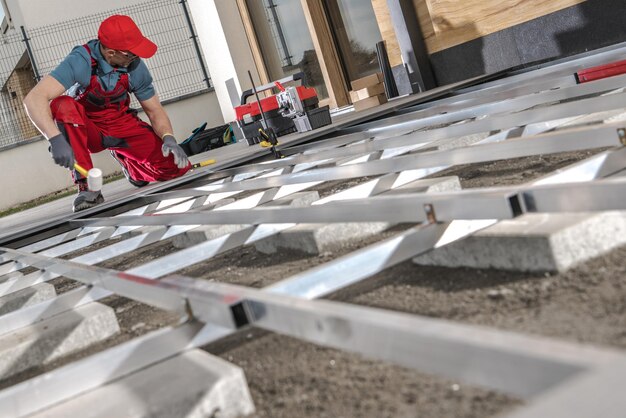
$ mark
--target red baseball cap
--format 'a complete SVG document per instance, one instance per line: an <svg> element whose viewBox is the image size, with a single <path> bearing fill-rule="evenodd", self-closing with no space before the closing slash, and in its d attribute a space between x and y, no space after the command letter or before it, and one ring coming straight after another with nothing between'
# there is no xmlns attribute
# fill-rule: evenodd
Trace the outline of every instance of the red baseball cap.
<svg viewBox="0 0 626 418"><path fill-rule="evenodd" d="M157 52L157 46L143 35L135 23L129 16L121 15L112 15L103 21L100 26L98 32L98 38L103 45L108 48L124 51L128 51L142 58L150 58Z"/></svg>

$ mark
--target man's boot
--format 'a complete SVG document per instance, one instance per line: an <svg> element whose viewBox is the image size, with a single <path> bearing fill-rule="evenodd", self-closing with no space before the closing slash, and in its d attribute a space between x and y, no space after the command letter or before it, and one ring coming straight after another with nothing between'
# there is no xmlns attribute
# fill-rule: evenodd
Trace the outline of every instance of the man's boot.
<svg viewBox="0 0 626 418"><path fill-rule="evenodd" d="M140 180L136 180L130 177L130 175L127 169L122 161L122 157L117 155L117 153L113 150L109 150L114 159L119 163L122 169L124 175L127 180L134 186L138 188L144 187L145 186L149 184L149 182L148 181Z"/></svg>
<svg viewBox="0 0 626 418"><path fill-rule="evenodd" d="M87 180L85 179L80 179L77 183L78 188L79 192L73 203L73 211L76 212L84 210L95 206L104 203L104 198L101 191L91 191L88 189Z"/></svg>

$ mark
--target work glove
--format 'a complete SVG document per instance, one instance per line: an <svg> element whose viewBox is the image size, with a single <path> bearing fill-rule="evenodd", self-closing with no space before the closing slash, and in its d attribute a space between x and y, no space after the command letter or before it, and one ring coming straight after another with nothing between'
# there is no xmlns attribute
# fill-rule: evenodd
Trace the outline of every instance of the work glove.
<svg viewBox="0 0 626 418"><path fill-rule="evenodd" d="M162 153L165 158L171 153L173 155L176 166L180 169L187 167L189 165L189 161L187 156L183 149L179 146L175 138L171 135L165 135L163 138Z"/></svg>
<svg viewBox="0 0 626 418"><path fill-rule="evenodd" d="M75 161L74 153L68 141L63 134L59 134L49 139L49 151L51 152L53 160L56 164L69 169L73 168Z"/></svg>

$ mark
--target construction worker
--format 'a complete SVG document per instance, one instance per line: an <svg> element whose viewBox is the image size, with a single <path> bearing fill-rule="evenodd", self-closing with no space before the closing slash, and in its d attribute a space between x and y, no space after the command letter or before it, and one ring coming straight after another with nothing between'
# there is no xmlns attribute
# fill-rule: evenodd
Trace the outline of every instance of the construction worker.
<svg viewBox="0 0 626 418"><path fill-rule="evenodd" d="M133 20L129 16L115 15L103 20L98 31L98 38L76 47L50 74L42 79L23 100L26 110L33 123L49 141L49 149L55 163L71 170L74 182L78 185L78 194L73 203L74 212L89 208L105 202L101 192L89 190L86 179L75 168L75 163L87 170L93 167L91 154L109 149L114 158L119 162L126 177L135 187L142 187L153 181L164 181L184 175L191 167L186 155L173 136L171 123L155 92L151 75L142 59L151 57L157 52L157 46L143 35ZM144 122L129 107L131 92L135 95L151 124Z"/></svg>

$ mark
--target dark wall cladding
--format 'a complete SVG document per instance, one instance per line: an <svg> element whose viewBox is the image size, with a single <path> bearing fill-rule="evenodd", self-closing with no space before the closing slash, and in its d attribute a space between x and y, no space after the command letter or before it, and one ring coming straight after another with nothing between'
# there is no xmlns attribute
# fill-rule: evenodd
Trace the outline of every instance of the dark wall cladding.
<svg viewBox="0 0 626 418"><path fill-rule="evenodd" d="M431 64L439 85L444 85L479 75L544 61L565 57L626 41L626 0L589 0L582 3L462 44L430 55Z"/></svg>

